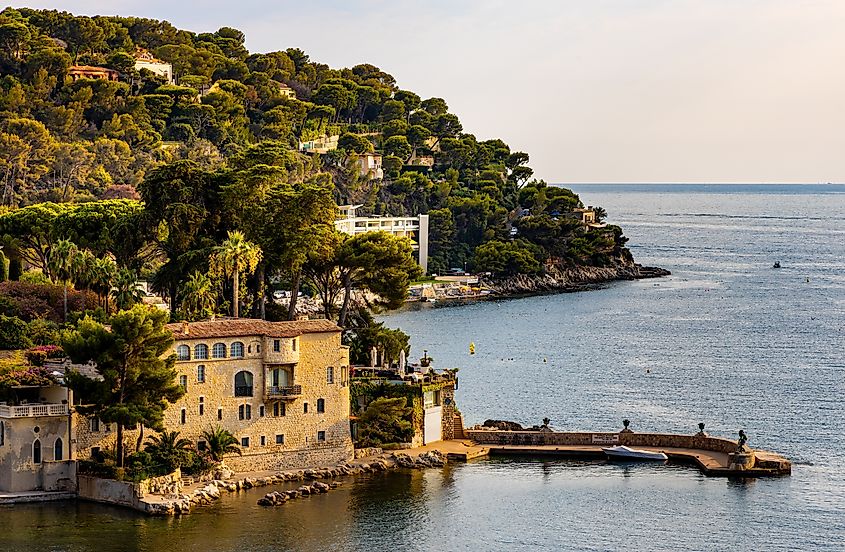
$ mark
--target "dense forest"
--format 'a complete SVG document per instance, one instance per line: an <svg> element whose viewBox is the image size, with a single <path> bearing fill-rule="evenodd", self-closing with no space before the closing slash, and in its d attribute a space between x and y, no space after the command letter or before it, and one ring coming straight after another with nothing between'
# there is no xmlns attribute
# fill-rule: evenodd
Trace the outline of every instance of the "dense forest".
<svg viewBox="0 0 845 552"><path fill-rule="evenodd" d="M545 266L606 266L631 261L619 226L586 227L573 209L584 207L576 194L533 178L528 154L513 150L501 139L480 140L467 131L442 98L426 98L401 88L393 77L370 63L334 70L295 47L263 54L246 51L243 32L226 26L210 34L180 30L165 21L127 17L84 17L56 11L6 8L0 15L0 230L10 279L19 279L27 269L35 269L53 282L95 292L108 307L109 287L140 277L151 281L177 314L231 311L240 302L256 316L266 316L265 299L272 288L308 288L330 302L342 296L341 320L345 319L349 288L368 289L391 305L402 298L392 291L419 275L404 260L411 248L380 238L350 240L337 236L332 226L337 204L362 204L364 213L431 216L429 271L465 266L499 276L542 272ZM227 265L222 248L255 247L240 293L235 279L234 304L214 305L214 278L225 280L221 297L233 292L227 278L244 271ZM361 159L371 153L382 155L383 177L361 168ZM172 77L137 65L142 58L171 64ZM309 153L306 144L331 143L324 153ZM62 264L66 256L85 266L83 271ZM107 78L88 78L90 71L104 69ZM599 223L605 211L595 208Z"/></svg>

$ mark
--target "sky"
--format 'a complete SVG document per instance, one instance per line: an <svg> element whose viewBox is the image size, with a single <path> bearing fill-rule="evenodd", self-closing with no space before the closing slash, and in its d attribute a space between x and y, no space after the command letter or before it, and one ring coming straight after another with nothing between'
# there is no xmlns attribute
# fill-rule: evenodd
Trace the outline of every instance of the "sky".
<svg viewBox="0 0 845 552"><path fill-rule="evenodd" d="M339 68L370 62L393 75L402 89L444 98L469 132L482 139L501 138L515 150L529 152L536 177L557 183L650 182L733 183L798 183L845 182L845 11L844 0L431 0L423 2L370 0L276 1L53 0L27 2L28 7L58 9L86 15L132 15L168 20L177 27L205 33L228 25L245 31L250 52L300 47L314 60Z"/></svg>

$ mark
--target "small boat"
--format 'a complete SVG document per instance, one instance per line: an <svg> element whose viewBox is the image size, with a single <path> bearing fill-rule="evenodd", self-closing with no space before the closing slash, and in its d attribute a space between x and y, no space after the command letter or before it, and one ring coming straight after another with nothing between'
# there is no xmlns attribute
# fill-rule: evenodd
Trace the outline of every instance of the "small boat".
<svg viewBox="0 0 845 552"><path fill-rule="evenodd" d="M656 452L639 449L630 448L626 446L601 447L603 452L612 459L635 460L646 460L663 461L668 460L668 456L662 452Z"/></svg>
<svg viewBox="0 0 845 552"><path fill-rule="evenodd" d="M775 269L781 268L781 265L779 261L776 261L773 266L774 270Z"/></svg>

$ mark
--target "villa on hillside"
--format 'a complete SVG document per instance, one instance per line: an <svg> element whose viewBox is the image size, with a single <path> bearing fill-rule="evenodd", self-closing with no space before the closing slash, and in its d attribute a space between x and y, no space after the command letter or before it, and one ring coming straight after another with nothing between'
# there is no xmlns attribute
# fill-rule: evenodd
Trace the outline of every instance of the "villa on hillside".
<svg viewBox="0 0 845 552"><path fill-rule="evenodd" d="M339 135L325 136L309 141L300 142L299 146L299 150L304 153L324 154L337 149L338 145Z"/></svg>
<svg viewBox="0 0 845 552"><path fill-rule="evenodd" d="M435 161L434 156L428 155L413 155L406 164L406 168L407 167L414 169L420 169L429 170L434 167Z"/></svg>
<svg viewBox="0 0 845 552"><path fill-rule="evenodd" d="M103 67L80 65L73 65L68 70L68 77L72 78L73 83L82 78L116 81L119 79L119 73L115 70Z"/></svg>
<svg viewBox="0 0 845 552"><path fill-rule="evenodd" d="M219 425L237 438L243 454L225 459L234 471L275 470L306 465L325 465L345 462L354 456L349 424L349 350L341 342L341 329L329 320L278 322L250 319L219 319L210 321L168 324L175 338L174 349L179 382L187 393L165 411L165 428L193 442L200 452L206 448L202 433ZM114 444L114 431L96 418L86 419L79 418L75 423L79 457L88 457Z"/></svg>
<svg viewBox="0 0 845 552"><path fill-rule="evenodd" d="M360 176L376 179L382 179L384 175L382 167L382 155L377 153L363 153L358 157L359 172Z"/></svg>
<svg viewBox="0 0 845 552"><path fill-rule="evenodd" d="M277 82L279 93L282 96L293 99L296 99L296 93L291 87L286 84L281 82Z"/></svg>
<svg viewBox="0 0 845 552"><path fill-rule="evenodd" d="M335 223L336 230L349 235L356 235L374 231L384 231L396 236L406 237L411 240L413 249L418 253L418 263L425 273L427 270L429 227L429 215L421 214L415 217L369 216L358 216L357 211L363 205L346 205L338 207L340 214Z"/></svg>
<svg viewBox="0 0 845 552"><path fill-rule="evenodd" d="M174 84L175 80L174 78L172 64L155 58L150 52L142 48L138 47L135 52L135 69L139 71L142 69L146 69L157 75L164 77L169 84Z"/></svg>
<svg viewBox="0 0 845 552"><path fill-rule="evenodd" d="M577 208L573 209L572 214L575 218L579 218L584 226L590 229L604 228L604 227L608 226L604 223L597 222L595 211L591 206L587 208Z"/></svg>

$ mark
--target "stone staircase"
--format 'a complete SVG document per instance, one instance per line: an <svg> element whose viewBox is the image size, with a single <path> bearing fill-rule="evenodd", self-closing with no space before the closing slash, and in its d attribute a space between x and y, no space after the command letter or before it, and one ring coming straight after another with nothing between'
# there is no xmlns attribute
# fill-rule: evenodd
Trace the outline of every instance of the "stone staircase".
<svg viewBox="0 0 845 552"><path fill-rule="evenodd" d="M453 435L452 439L458 440L459 439L465 439L467 438L464 431L464 426L462 414L458 412L454 414L453 419Z"/></svg>

